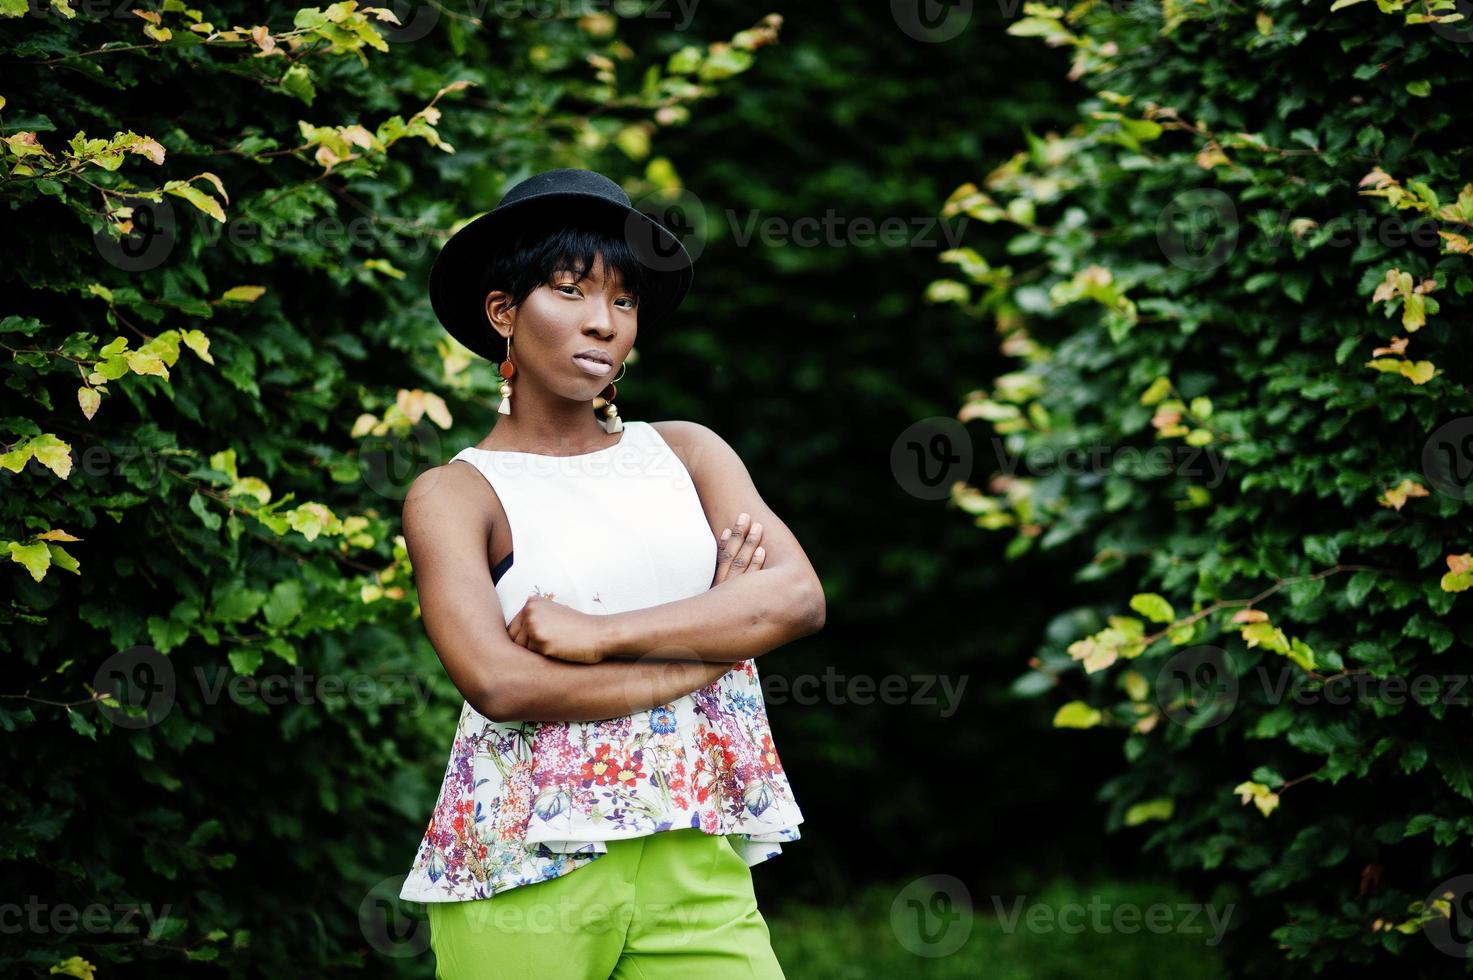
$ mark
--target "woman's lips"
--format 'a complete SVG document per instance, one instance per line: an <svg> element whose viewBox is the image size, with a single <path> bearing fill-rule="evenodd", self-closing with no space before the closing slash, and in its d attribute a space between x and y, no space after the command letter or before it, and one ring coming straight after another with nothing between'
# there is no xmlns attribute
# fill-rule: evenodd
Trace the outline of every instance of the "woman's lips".
<svg viewBox="0 0 1473 980"><path fill-rule="evenodd" d="M590 358L574 355L572 360L588 373L595 376L605 376L612 371L612 365Z"/></svg>

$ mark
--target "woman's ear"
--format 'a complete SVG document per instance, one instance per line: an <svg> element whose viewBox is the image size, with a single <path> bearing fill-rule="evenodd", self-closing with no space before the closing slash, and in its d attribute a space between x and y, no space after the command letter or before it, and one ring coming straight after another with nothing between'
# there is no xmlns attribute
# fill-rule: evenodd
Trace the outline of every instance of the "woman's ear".
<svg viewBox="0 0 1473 980"><path fill-rule="evenodd" d="M510 295L503 291L497 290L488 293L486 297L485 308L488 320L503 338L507 336L511 328L511 319L513 311Z"/></svg>

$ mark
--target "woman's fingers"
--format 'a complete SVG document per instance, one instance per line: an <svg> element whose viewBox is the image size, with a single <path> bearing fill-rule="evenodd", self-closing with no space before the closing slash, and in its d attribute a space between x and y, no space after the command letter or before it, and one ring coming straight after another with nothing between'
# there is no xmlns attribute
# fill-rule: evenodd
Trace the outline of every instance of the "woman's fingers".
<svg viewBox="0 0 1473 980"><path fill-rule="evenodd" d="M734 574L747 571L750 567L755 550L760 544L762 527L760 522L754 522L744 537L742 542L731 561Z"/></svg>
<svg viewBox="0 0 1473 980"><path fill-rule="evenodd" d="M732 574L745 571L750 567L752 558L760 544L761 530L760 524L752 527L749 515L743 513L732 526L724 529L722 537L718 541L717 569L713 584L718 584Z"/></svg>
<svg viewBox="0 0 1473 980"><path fill-rule="evenodd" d="M717 583L724 580L730 573L732 560L737 554L745 535L747 526L745 522L739 517L737 521L725 529L718 540L717 567L715 579Z"/></svg>

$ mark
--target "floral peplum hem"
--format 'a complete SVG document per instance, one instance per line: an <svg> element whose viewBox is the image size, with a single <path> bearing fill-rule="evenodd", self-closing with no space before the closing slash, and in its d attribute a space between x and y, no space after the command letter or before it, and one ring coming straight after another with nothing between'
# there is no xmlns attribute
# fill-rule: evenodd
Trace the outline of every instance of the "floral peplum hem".
<svg viewBox="0 0 1473 980"><path fill-rule="evenodd" d="M465 703L438 802L400 897L419 902L467 901L567 874L607 853L606 842L688 827L728 836L749 867L779 855L783 844L797 840L803 818L774 747L753 660L743 660L711 684L664 705L612 719L580 722L491 722Z"/></svg>

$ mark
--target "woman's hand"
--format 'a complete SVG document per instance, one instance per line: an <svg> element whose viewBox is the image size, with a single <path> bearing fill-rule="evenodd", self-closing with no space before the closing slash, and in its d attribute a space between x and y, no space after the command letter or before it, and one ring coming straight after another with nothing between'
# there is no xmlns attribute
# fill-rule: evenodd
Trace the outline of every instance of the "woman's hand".
<svg viewBox="0 0 1473 980"><path fill-rule="evenodd" d="M530 650L555 659L584 664L598 663L605 659L602 616L583 613L554 600L554 594L533 595L507 625L508 633L515 642ZM761 547L762 527L760 522L752 524L748 515L743 513L718 541L718 557L713 586L734 575L761 569L766 553Z"/></svg>
<svg viewBox="0 0 1473 980"><path fill-rule="evenodd" d="M530 650L555 659L584 664L598 663L604 659L603 616L583 613L553 599L553 593L545 595L533 595L507 625L508 633L515 642Z"/></svg>
<svg viewBox="0 0 1473 980"><path fill-rule="evenodd" d="M765 552L760 546L762 527L760 523L750 524L750 516L744 513L738 516L733 528L726 528L718 542L717 566L712 586L719 584L730 576L760 569L765 558Z"/></svg>

